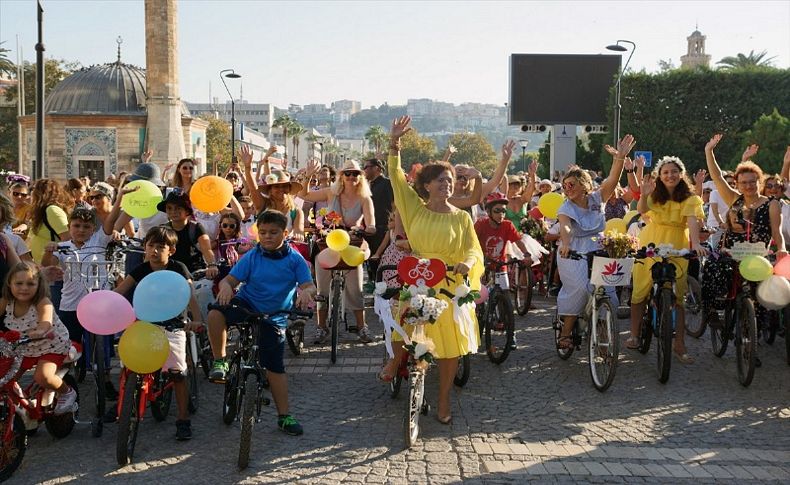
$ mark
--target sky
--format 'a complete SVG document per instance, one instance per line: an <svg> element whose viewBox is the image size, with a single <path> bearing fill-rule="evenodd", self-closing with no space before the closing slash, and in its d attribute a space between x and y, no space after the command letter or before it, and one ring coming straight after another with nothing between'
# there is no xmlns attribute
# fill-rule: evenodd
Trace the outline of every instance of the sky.
<svg viewBox="0 0 790 485"><path fill-rule="evenodd" d="M408 98L428 98L453 103L478 102L502 105L508 101L508 60L511 53L613 54L604 47L622 38L637 43L630 67L656 72L659 60L671 60L677 67L687 48L686 37L697 28L707 37L706 52L712 56L712 64L726 56L766 50L777 67L790 68L790 1L670 1L567 2L523 1L519 2L423 1L296 2L183 0L178 3L180 82L182 100L207 103L210 94L222 100L229 99L219 79L219 70L233 69L243 76L241 80L227 80L233 96L286 108L290 104L328 104L337 99L361 100L363 108L384 103L405 104ZM145 67L144 5L142 0L42 0L45 12L44 40L46 56L90 65L116 61L116 37L122 36L122 61ZM0 0L0 40L15 61L17 35L27 61L35 61L36 13L35 0Z"/></svg>

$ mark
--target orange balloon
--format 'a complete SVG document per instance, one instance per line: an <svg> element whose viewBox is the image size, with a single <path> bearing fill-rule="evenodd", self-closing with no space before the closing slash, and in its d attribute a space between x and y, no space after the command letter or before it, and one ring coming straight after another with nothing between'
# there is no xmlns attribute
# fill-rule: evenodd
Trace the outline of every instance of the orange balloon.
<svg viewBox="0 0 790 485"><path fill-rule="evenodd" d="M227 207L233 195L233 186L229 181L221 177L215 176L204 176L199 179L193 184L189 194L192 205L197 209L203 212L209 213L218 212Z"/></svg>

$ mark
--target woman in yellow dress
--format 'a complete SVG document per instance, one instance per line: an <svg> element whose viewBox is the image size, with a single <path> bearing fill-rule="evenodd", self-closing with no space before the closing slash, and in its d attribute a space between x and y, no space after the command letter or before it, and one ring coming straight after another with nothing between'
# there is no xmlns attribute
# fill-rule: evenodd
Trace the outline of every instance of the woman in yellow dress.
<svg viewBox="0 0 790 485"><path fill-rule="evenodd" d="M414 255L420 258L439 259L454 267L453 273L436 287L437 296L450 304L433 324L425 324L425 334L435 345L434 356L437 360L439 371L439 390L437 418L443 425L451 422L450 394L457 369L459 357L476 351L477 324L472 305L462 305L463 310L469 312L472 328L465 328L453 317L453 304L446 295L439 293L443 288L455 295L455 288L463 282L463 276L469 276L471 289L479 289L481 276L483 272L483 254L475 232L472 220L468 213L455 207L447 201L453 195L454 169L448 162L437 162L426 164L418 174L413 189L408 183L400 164L400 138L410 130L410 117L404 116L394 120L392 124L388 167L394 193L395 204L400 215ZM384 368L380 376L384 380L391 380L405 351L402 345L395 345L395 355Z"/></svg>
<svg viewBox="0 0 790 485"><path fill-rule="evenodd" d="M688 249L690 244L692 250L701 255L707 253L700 244L699 233L701 223L704 219L703 200L692 192L692 185L688 178L684 164L676 157L664 157L659 162L653 174L645 176L641 188L641 194L637 208L640 214L649 216L650 221L642 230L639 236L640 244L646 246L651 243L657 245L670 245L677 250ZM634 286L631 299L631 334L626 343L627 348L636 350L639 346L639 336L641 324L650 289L653 283L650 269L655 261L651 259L645 259L643 264L635 265L633 271ZM693 363L693 358L687 354L685 343L685 315L682 303L687 289L688 260L676 258L672 262L677 268L677 303L676 308L677 320L673 350L678 359L683 363Z"/></svg>

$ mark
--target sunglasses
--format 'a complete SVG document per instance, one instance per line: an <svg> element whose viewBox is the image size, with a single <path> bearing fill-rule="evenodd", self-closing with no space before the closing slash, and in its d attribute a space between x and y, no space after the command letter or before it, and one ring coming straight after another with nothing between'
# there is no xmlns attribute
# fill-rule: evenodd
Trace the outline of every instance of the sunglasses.
<svg viewBox="0 0 790 485"><path fill-rule="evenodd" d="M576 184L574 183L563 183L563 188L566 190L571 190L576 187Z"/></svg>
<svg viewBox="0 0 790 485"><path fill-rule="evenodd" d="M366 165L362 168L367 169L371 169L377 167L377 165Z"/></svg>
<svg viewBox="0 0 790 485"><path fill-rule="evenodd" d="M494 208L496 209L492 209L492 213L498 213L496 214L506 213L506 209L502 208Z"/></svg>
<svg viewBox="0 0 790 485"><path fill-rule="evenodd" d="M91 195L86 198L90 201L91 201L103 198L106 195L102 194L98 194L94 195Z"/></svg>
<svg viewBox="0 0 790 485"><path fill-rule="evenodd" d="M360 174L360 172L356 171L346 171L342 173L346 177L358 177Z"/></svg>
<svg viewBox="0 0 790 485"><path fill-rule="evenodd" d="M765 188L769 189L778 188L783 188L783 184L767 183L765 184Z"/></svg>
<svg viewBox="0 0 790 485"><path fill-rule="evenodd" d="M234 229L237 227L237 224L233 223L230 224L226 223L222 223L221 226L224 229L229 229L227 228Z"/></svg>
<svg viewBox="0 0 790 485"><path fill-rule="evenodd" d="M23 198L27 197L31 194L27 193L24 193L13 191L12 194L14 197L18 197Z"/></svg>
<svg viewBox="0 0 790 485"><path fill-rule="evenodd" d="M193 171L194 169L194 167L190 166L183 166L182 165L181 170Z"/></svg>

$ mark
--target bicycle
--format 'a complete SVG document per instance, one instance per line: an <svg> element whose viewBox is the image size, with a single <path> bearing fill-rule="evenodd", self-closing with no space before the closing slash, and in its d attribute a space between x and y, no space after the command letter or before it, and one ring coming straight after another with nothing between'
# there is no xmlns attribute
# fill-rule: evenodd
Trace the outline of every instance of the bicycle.
<svg viewBox="0 0 790 485"><path fill-rule="evenodd" d="M526 261L532 261L528 259L526 260L512 260L507 262L510 285L510 290L513 296L513 304L518 315L523 316L527 314L530 308L533 294L533 288L535 284L535 279L532 267L528 265Z"/></svg>
<svg viewBox="0 0 790 485"><path fill-rule="evenodd" d="M106 248L101 246L90 247L84 246L77 252L71 246L59 245L57 251L69 258L62 262L64 269L64 282L79 281L88 293L100 290L111 290L126 276L124 271L126 254L132 252L144 252L139 246L139 240L127 238L110 242ZM95 390L94 398L95 414L91 422L91 433L93 437L100 437L103 432L103 419L106 409L107 379L110 363L110 353L112 346L112 336L100 336L83 329L83 358L75 365L76 380L82 383L89 367L94 378Z"/></svg>
<svg viewBox="0 0 790 485"><path fill-rule="evenodd" d="M0 482L8 479L21 464L26 451L28 435L34 434L43 421L48 431L54 438L64 438L70 434L75 424L75 416L79 407L79 393L76 380L68 371L70 366L81 354L75 344L69 356L56 374L77 393L77 400L72 410L63 414L54 414L56 404L55 391L42 388L33 382L23 389L18 383L17 376L24 356L17 349L35 340L27 337L20 338L19 333L14 331L0 332L0 390L0 473Z"/></svg>
<svg viewBox="0 0 790 485"><path fill-rule="evenodd" d="M657 369L659 382L666 383L669 379L671 364L672 342L676 329L676 292L677 269L671 262L672 258L682 258L689 260L698 257L694 253L688 250L678 250L662 247L650 247L637 251L636 257L638 264L644 264L639 260L648 259L658 259L651 268L651 273L653 282L648 299L648 303L641 324L638 350L643 354L647 353L650 348L652 337L656 335Z"/></svg>
<svg viewBox="0 0 790 485"><path fill-rule="evenodd" d="M754 375L756 354L757 328L757 323L752 292L752 283L742 277L737 269L737 262L730 256L723 254L719 254L719 260L725 262L731 268L732 282L724 299L723 321L720 327L710 325L712 350L716 357L722 357L726 351L729 340L733 340L736 347L736 358L738 378L740 384L746 388L750 385Z"/></svg>
<svg viewBox="0 0 790 485"><path fill-rule="evenodd" d="M505 262L486 258L484 281L488 285L494 284L489 290L488 301L476 306L476 310L481 339L484 343L489 360L498 365L506 360L514 344L515 323L513 314L514 310L510 295L506 294L511 290L507 266L518 267L518 261Z"/></svg>
<svg viewBox="0 0 790 485"><path fill-rule="evenodd" d="M568 257L575 260L586 260L588 264L588 277L593 285L593 292L589 294L584 311L576 320L570 336L572 343L571 347L564 348L560 345L563 323L557 314L554 323L556 353L561 359L566 360L571 356L575 349L580 349L584 339L588 341L588 361L592 383L598 391L603 392L610 387L615 377L619 356L619 334L616 321L616 311L599 276L594 273L593 266L595 257L609 257L605 251L595 251L584 254L571 250ZM630 278L630 273L619 260L615 261L620 282L627 283ZM610 286L620 286L614 283Z"/></svg>
<svg viewBox="0 0 790 485"><path fill-rule="evenodd" d="M172 401L172 392L174 384L174 380L181 377L180 372L160 371L143 374L139 374L125 367L121 371L119 385L120 389L117 407L118 423L118 433L116 441L116 461L121 466L125 466L133 461L139 427L140 423L143 419L147 405L150 405L152 415L157 422L162 422L167 418ZM198 381L189 379L187 383L190 399L190 414L197 411L197 392L194 388L194 404L192 385L196 385ZM195 374L195 360L192 345L188 344L186 348L186 359L188 370L191 374ZM171 331L184 327L185 320L176 318L163 323L166 330Z"/></svg>
<svg viewBox="0 0 790 485"><path fill-rule="evenodd" d="M263 395L264 390L268 385L265 374L265 369L261 367L259 355L259 329L261 325L274 325L272 318L281 315L287 315L289 320L311 318L313 313L297 310L284 310L269 314L252 312L242 307L227 305L209 304L209 310L224 310L230 308L240 310L247 315L244 322L229 324L238 328L240 335L238 344L228 359L229 367L224 390L222 419L225 424L231 425L240 414L241 430L238 463L239 470L246 468L249 462L252 431L255 422L260 422L262 406L270 405L270 400Z"/></svg>

